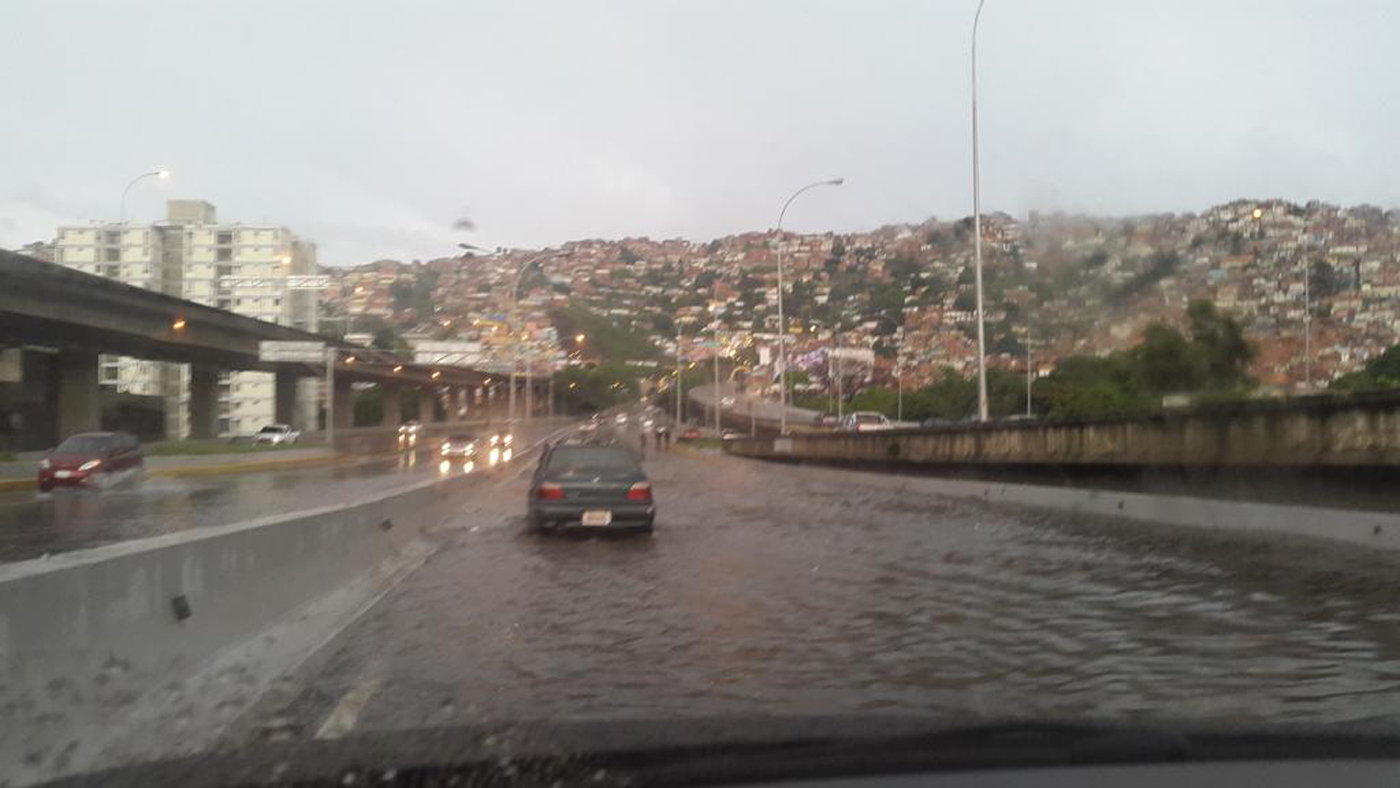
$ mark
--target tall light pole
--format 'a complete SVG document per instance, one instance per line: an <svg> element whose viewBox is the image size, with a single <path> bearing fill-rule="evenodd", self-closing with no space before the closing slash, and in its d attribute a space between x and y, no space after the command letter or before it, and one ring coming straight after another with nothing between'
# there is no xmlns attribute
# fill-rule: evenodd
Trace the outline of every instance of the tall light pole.
<svg viewBox="0 0 1400 788"><path fill-rule="evenodd" d="M1026 365L1027 369L1026 386L1026 417L1033 417L1032 400L1033 374L1032 357L1032 330L1028 323L1026 331Z"/></svg>
<svg viewBox="0 0 1400 788"><path fill-rule="evenodd" d="M508 420L515 419L516 382L519 365L519 336L514 334L518 322L518 291L525 275L531 267L544 260L565 255L567 252L561 250L542 253L531 258L520 266L511 290L511 319L513 335L512 340L512 359L508 405ZM531 384L530 371L527 366L526 375L526 417L528 421L531 402L529 388ZM462 248L479 249L466 244L459 244Z"/></svg>
<svg viewBox="0 0 1400 788"><path fill-rule="evenodd" d="M780 408L780 434L788 435L787 420L786 357L785 349L787 333L785 323L783 294L784 290L782 257L783 237L782 224L788 207L802 193L810 189L825 185L838 186L844 183L844 178L836 178L812 183L795 191L784 204L777 223L777 302L778 307Z"/></svg>
<svg viewBox="0 0 1400 788"><path fill-rule="evenodd" d="M988 421L988 405L986 375L983 285L982 242L980 227L980 184L978 134L978 119L976 89L976 36L982 10L985 0L979 0L972 33L971 71L972 156L974 211L974 244L978 367L978 405L979 421Z"/></svg>
<svg viewBox="0 0 1400 788"><path fill-rule="evenodd" d="M1305 389L1311 392L1312 384L1311 333L1310 281L1311 277L1311 266L1304 260L1304 317L1305 339Z"/></svg>
<svg viewBox="0 0 1400 788"><path fill-rule="evenodd" d="M680 429L683 422L683 409L682 358L681 342L682 338L682 323L678 320L676 324L677 333L676 340L676 411L675 419L676 429Z"/></svg>
<svg viewBox="0 0 1400 788"><path fill-rule="evenodd" d="M163 179L169 178L170 173L168 170L160 169L141 174L132 179L125 187L122 193L119 216L119 222L124 224L125 218L125 207L127 196L132 187L142 180L152 177Z"/></svg>
<svg viewBox="0 0 1400 788"><path fill-rule="evenodd" d="M722 311L717 304L711 304L710 310L714 318L714 372L715 379L714 398L714 414L716 434L722 433L722 400L720 391L721 381L720 348L720 331L721 327L720 318Z"/></svg>
<svg viewBox="0 0 1400 788"><path fill-rule="evenodd" d="M897 421L903 421L903 367L897 363L896 365L897 387Z"/></svg>

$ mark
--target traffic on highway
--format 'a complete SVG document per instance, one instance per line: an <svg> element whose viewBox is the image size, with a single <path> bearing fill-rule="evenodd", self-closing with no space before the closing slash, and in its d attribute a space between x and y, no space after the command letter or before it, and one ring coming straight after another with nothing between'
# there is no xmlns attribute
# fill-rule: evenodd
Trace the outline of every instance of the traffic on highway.
<svg viewBox="0 0 1400 788"><path fill-rule="evenodd" d="M1400 1L1043 3L1032 0L663 2L4 0L0 192L0 788L228 788L235 786L558 788L1229 785L1400 786L1400 81Z"/></svg>
<svg viewBox="0 0 1400 788"><path fill-rule="evenodd" d="M313 455L268 469L225 464L167 468L174 475L159 475L147 466L138 441L122 434L92 433L72 437L38 462L39 479L26 489L0 490L0 562L37 558L107 544L294 513L390 492L429 478L491 470L513 461L516 434L526 447L541 439L555 426L546 421L524 425L500 423L472 426L478 432L414 435L413 441L368 440L362 452L345 456ZM462 435L479 435L480 452L466 450ZM216 461L227 463L231 455L214 455Z"/></svg>

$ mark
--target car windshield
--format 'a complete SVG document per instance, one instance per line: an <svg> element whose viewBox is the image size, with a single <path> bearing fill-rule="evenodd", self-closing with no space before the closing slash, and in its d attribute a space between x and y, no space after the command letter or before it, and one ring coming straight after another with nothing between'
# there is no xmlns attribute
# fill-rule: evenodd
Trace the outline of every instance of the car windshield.
<svg viewBox="0 0 1400 788"><path fill-rule="evenodd" d="M113 438L108 436L96 436L80 435L71 437L59 444L55 451L59 453L71 453L75 454L92 453L102 453L111 449L115 442Z"/></svg>
<svg viewBox="0 0 1400 788"><path fill-rule="evenodd" d="M1166 741L1196 732L1400 733L1400 0L821 0L302 0L0 0L0 152L0 787L172 760L202 781L380 785L386 767L402 781L434 782L415 767L475 752L517 776L462 784L710 785L690 764L650 780L597 759L637 737L671 755L748 759L751 741L823 743L770 761L811 781L848 773L833 762L890 725L1103 726ZM578 781L534 771L529 749L577 749L593 770ZM932 746L947 763L1011 765L998 737L977 735L985 761ZM903 769L909 749L860 761L862 770ZM1040 751L1046 762L1077 764L1091 747ZM729 776L755 783L792 775L736 769ZM1163 755L1165 748L1122 746L1123 758Z"/></svg>

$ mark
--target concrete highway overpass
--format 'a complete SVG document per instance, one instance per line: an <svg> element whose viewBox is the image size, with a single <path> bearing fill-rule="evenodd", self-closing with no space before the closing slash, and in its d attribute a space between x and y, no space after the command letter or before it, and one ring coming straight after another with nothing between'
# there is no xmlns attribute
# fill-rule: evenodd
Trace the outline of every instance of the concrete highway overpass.
<svg viewBox="0 0 1400 788"><path fill-rule="evenodd" d="M251 370L275 374L276 420L292 422L297 378L325 375L325 363L280 363L260 360L259 347L262 341L327 342L321 335L267 322L11 253L0 251L0 349L9 349L0 370L0 413L15 412L12 404L26 397L56 414L50 439L100 427L98 355L109 354L191 365L191 438L213 437L217 418L217 382L220 371ZM334 410L337 426L350 426L354 382L373 382L390 390L412 387L434 391L463 406L487 400L508 377L475 369L417 364L359 346L329 342L340 349L335 375ZM400 416L396 407L384 408L385 423L397 423ZM397 404L400 398L385 396L383 401ZM460 407L447 407L450 415Z"/></svg>

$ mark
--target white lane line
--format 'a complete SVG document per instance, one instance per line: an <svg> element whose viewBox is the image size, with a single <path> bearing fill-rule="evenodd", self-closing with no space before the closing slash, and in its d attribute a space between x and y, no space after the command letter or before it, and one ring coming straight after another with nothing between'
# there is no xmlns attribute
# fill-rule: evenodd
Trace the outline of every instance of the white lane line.
<svg viewBox="0 0 1400 788"><path fill-rule="evenodd" d="M352 687L341 699L317 731L314 738L318 740L332 740L341 738L351 731L360 715L380 684L380 679L372 679Z"/></svg>

